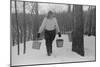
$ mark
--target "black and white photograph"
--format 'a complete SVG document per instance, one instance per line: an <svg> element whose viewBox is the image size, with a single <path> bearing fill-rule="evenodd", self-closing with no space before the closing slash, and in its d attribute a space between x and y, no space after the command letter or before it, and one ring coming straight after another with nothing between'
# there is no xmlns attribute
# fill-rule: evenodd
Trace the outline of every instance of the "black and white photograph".
<svg viewBox="0 0 100 67"><path fill-rule="evenodd" d="M23 1L17 0L10 0L10 62L11 60L10 65L13 66L28 66L52 64L68 63L89 62L93 61L92 62L96 61L96 5L87 5L77 4L61 3L34 1L27 1L21 0Z"/></svg>

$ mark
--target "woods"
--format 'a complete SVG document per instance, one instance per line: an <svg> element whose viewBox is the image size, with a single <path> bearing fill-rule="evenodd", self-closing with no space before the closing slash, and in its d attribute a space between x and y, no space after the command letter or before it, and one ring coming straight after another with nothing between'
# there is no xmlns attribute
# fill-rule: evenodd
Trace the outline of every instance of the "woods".
<svg viewBox="0 0 100 67"><path fill-rule="evenodd" d="M81 5L73 5L67 4L69 5L65 5L68 6L68 11L56 12L55 13L56 18L57 18L60 29L62 34L67 34L67 32L72 31L73 31L72 34L72 48L73 48L72 50L79 53L79 54L84 55L84 42L83 44L84 39L84 35L89 35L89 36L91 35L96 36L96 7L89 7L87 11L83 11L83 6ZM11 14L11 28L12 46L13 46L17 45L18 47L18 56L20 53L20 44L23 43L24 43L23 54L25 54L27 49L26 48L26 42L29 41L33 40L33 41L37 39L37 34L39 27L41 24L43 20L43 18L47 15L43 14L39 14L39 3L37 2L29 2L21 1L23 2L15 1L11 1L14 3L12 7L12 8L15 12L12 11ZM73 6L73 9L71 9L71 6ZM41 35L41 36L43 40L43 35ZM29 13L26 12L29 10ZM21 5L20 7L18 6ZM22 4L19 4L20 3ZM74 49L75 48L77 49ZM78 52L79 51L81 52Z"/></svg>

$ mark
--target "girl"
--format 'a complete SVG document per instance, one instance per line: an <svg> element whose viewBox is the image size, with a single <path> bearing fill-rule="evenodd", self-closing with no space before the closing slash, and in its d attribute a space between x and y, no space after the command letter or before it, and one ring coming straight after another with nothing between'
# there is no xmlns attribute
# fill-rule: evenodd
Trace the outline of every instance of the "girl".
<svg viewBox="0 0 100 67"><path fill-rule="evenodd" d="M52 43L56 35L57 32L60 38L61 36L59 28L57 21L57 19L53 16L53 12L51 11L49 11L47 17L45 17L43 21L41 26L40 27L38 34L38 39L40 37L40 33L44 30L45 31L44 35L45 35L46 46L47 50L47 55L50 56L51 56L52 52Z"/></svg>

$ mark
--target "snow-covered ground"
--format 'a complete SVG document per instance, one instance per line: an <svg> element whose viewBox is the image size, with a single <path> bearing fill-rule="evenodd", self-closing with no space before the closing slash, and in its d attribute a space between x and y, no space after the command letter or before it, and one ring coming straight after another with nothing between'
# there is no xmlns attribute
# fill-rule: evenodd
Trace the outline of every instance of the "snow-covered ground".
<svg viewBox="0 0 100 67"><path fill-rule="evenodd" d="M40 50L32 49L32 45L33 41L30 41L26 42L26 54L23 54L23 44L20 44L20 55L17 55L17 45L13 47L12 45L12 65L26 65L35 64L39 64L54 63L67 62L71 62L86 61L91 61L95 60L95 37L93 36L87 37L89 36L84 36L84 43L85 53L85 57L83 57L79 55L78 54L71 51L72 47L72 42L69 41L68 36L69 35L62 35L62 37L60 38L64 39L64 46L61 48L57 48L56 46L56 42L55 40L60 37L56 36L56 37L53 43L53 52L52 56L47 56L46 48L45 44L45 40L41 40L40 42L42 43L41 46Z"/></svg>

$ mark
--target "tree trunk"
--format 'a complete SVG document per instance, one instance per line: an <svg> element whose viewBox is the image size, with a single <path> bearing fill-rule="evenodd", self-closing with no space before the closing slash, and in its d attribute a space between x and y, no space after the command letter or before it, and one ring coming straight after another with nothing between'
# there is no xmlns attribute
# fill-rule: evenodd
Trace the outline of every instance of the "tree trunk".
<svg viewBox="0 0 100 67"><path fill-rule="evenodd" d="M31 29L32 35L31 33L32 38L31 39L35 38L33 37L34 31L34 11L35 7L33 2L31 3L33 4L32 7L31 13L32 21L32 31Z"/></svg>
<svg viewBox="0 0 100 67"><path fill-rule="evenodd" d="M16 19L17 31L17 38L18 50L18 55L20 54L19 51L20 53L19 45L20 47L19 42L19 29L18 22L17 11L17 2L15 0L15 11Z"/></svg>
<svg viewBox="0 0 100 67"><path fill-rule="evenodd" d="M38 14L38 3L36 1L34 7L35 5L35 15L34 22L33 26L34 24L33 31L33 40L36 40L37 36L38 29L39 27Z"/></svg>
<svg viewBox="0 0 100 67"><path fill-rule="evenodd" d="M91 31L91 35L97 36L96 35L96 8L95 6L92 10L91 15L92 13L92 18L91 19L92 21L91 22L92 24L91 29L92 27Z"/></svg>
<svg viewBox="0 0 100 67"><path fill-rule="evenodd" d="M89 16L88 20L89 26L88 25L89 29L88 32L88 36L92 35L91 34L92 28L92 13L91 6L89 6Z"/></svg>
<svg viewBox="0 0 100 67"><path fill-rule="evenodd" d="M68 7L68 11L70 14L71 10L71 5L69 3Z"/></svg>
<svg viewBox="0 0 100 67"><path fill-rule="evenodd" d="M24 55L26 52L26 28L25 15L25 0L23 3L23 13L24 17L23 15L24 19L23 18L24 26L23 24L24 27L24 51L23 49L24 53L23 51Z"/></svg>
<svg viewBox="0 0 100 67"><path fill-rule="evenodd" d="M83 13L82 6L80 5L74 5L73 9L74 19L73 17L74 21L74 27L72 35L72 51L73 51L81 55L82 56L84 56L84 43L83 34L84 30L83 32L84 27L83 29L84 25L83 24Z"/></svg>

